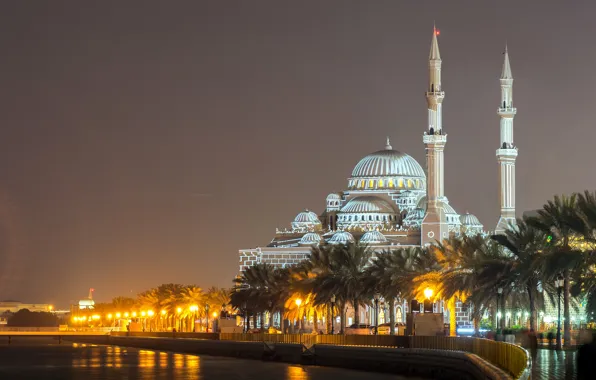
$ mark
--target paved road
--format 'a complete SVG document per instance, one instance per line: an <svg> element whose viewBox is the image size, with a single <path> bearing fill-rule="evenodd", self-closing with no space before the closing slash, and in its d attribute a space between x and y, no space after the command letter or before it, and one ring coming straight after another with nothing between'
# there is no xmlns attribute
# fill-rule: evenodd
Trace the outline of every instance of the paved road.
<svg viewBox="0 0 596 380"><path fill-rule="evenodd" d="M67 343L59 345L49 338L29 338L16 340L10 346L5 343L0 343L0 380L27 380L31 379L58 380L92 380L96 379L107 380L125 379L130 380L163 380L167 379L186 380L252 380L328 380L332 379L353 380L359 379L382 380L405 380L404 377L392 375L313 366L306 366L218 357L200 356L109 346L95 346Z"/></svg>
<svg viewBox="0 0 596 380"><path fill-rule="evenodd" d="M576 358L576 351L558 351L542 349L537 351L537 355L533 363L532 380L549 380L553 379L569 380L573 380L577 379Z"/></svg>

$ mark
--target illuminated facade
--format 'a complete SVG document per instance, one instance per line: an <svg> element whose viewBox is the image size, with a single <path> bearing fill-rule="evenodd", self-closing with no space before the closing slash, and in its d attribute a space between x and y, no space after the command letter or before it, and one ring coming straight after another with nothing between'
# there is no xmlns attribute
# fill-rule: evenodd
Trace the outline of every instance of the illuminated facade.
<svg viewBox="0 0 596 380"><path fill-rule="evenodd" d="M357 163L348 179L347 188L342 192L332 193L327 196L325 210L318 215L308 210L299 213L288 229L277 229L275 236L267 246L240 250L240 271L256 263L268 263L279 266L296 264L308 257L312 246L320 243L343 244L350 242L366 243L377 252L401 247L429 245L448 237L463 234L485 233L483 226L475 216L468 213L461 215L450 205L444 189L444 150L447 140L442 121L442 103L445 96L441 82L441 69L442 63L435 29L432 38L428 64L429 72L429 83L425 93L428 112L428 121L422 139L426 153L426 167L421 166L413 157L392 148L388 137L384 148L366 156ZM501 148L497 152L502 173L501 190L501 218L508 221L514 216L514 166L517 149L513 147L513 117L516 109L512 107L512 80L508 54L506 53L501 80L502 103L499 109L501 120ZM469 319L466 312L460 322L469 326Z"/></svg>

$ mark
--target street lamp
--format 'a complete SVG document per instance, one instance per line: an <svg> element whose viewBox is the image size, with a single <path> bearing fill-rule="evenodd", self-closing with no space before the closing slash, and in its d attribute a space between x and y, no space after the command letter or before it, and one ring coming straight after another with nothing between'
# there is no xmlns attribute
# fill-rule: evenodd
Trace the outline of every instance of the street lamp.
<svg viewBox="0 0 596 380"><path fill-rule="evenodd" d="M557 347L556 345L557 350L561 350L562 346L561 337L561 323L560 325L561 317L561 309L560 305L561 301L561 294L564 284L564 280L563 280L560 275L555 281L555 287L557 288L558 300L558 305L557 303L558 311L557 328L556 341Z"/></svg>
<svg viewBox="0 0 596 380"><path fill-rule="evenodd" d="M498 327L497 325L497 330L500 330L503 325L503 321L501 320L500 322L500 316L504 315L503 314L500 309L499 307L499 303L502 296L503 290L502 286L497 289L498 296L497 297L497 322L496 320Z"/></svg>
<svg viewBox="0 0 596 380"><path fill-rule="evenodd" d="M334 332L334 324L335 320L334 315L334 309L336 298L334 294L331 297L330 302L331 300L331 333L333 336Z"/></svg>
<svg viewBox="0 0 596 380"><path fill-rule="evenodd" d="M209 304L206 304L205 308L206 310L206 314L205 312L206 318L206 331L208 334L209 330Z"/></svg>
<svg viewBox="0 0 596 380"><path fill-rule="evenodd" d="M181 328L182 322L180 317L181 311L182 313L182 308L180 307L177 308L178 320L178 332L181 332Z"/></svg>
<svg viewBox="0 0 596 380"><path fill-rule="evenodd" d="M375 308L375 335L378 335L378 328L379 316L378 318L379 310L378 306L379 302L379 298L380 296L377 292L374 296Z"/></svg>
<svg viewBox="0 0 596 380"><path fill-rule="evenodd" d="M297 312L299 319L300 317L300 306L302 302L303 301L299 298L298 297L295 301L295 305L296 303L298 310L298 314ZM299 333L302 333L302 320L300 319L299 329Z"/></svg>

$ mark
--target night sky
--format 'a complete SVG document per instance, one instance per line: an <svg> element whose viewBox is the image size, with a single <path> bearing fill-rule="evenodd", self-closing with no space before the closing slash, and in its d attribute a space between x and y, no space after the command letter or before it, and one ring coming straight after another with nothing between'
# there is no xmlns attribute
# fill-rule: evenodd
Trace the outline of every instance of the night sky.
<svg viewBox="0 0 596 380"><path fill-rule="evenodd" d="M439 42L443 61L444 131L449 135L445 153L446 194L457 211L474 213L490 229L498 220L498 179L495 152L499 144L499 81L505 41L508 45L514 78L515 141L520 150L517 162L517 212L537 208L555 194L596 188L594 172L596 25L596 2L590 1L308 1L91 1L4 1L0 15L0 299L53 303L63 307L85 296L91 286L100 302L118 295L129 295L166 282L229 286L238 269L238 249L268 244L277 227L286 227L304 207L321 213L328 193L345 189L353 166L366 154L383 148L387 134L394 148L408 153L424 165L422 135L426 127L427 61L434 20L441 32Z"/></svg>

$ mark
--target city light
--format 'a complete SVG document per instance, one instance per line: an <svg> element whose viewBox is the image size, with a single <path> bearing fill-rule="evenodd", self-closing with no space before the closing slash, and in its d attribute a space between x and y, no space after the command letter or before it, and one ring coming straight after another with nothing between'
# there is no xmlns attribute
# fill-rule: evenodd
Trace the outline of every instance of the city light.
<svg viewBox="0 0 596 380"><path fill-rule="evenodd" d="M141 311L141 316L144 317L146 316L146 312L145 311Z"/></svg>
<svg viewBox="0 0 596 380"><path fill-rule="evenodd" d="M296 304L299 308L300 306L302 302L303 301L299 298L298 297L295 301Z"/></svg>
<svg viewBox="0 0 596 380"><path fill-rule="evenodd" d="M150 310L147 312L148 316L152 317L154 314L153 310Z"/></svg>
<svg viewBox="0 0 596 380"><path fill-rule="evenodd" d="M219 315L218 314L217 312L213 312L212 316L215 318Z"/></svg>
<svg viewBox="0 0 596 380"><path fill-rule="evenodd" d="M94 320L99 320L100 319L100 315L93 315L92 318Z"/></svg>
<svg viewBox="0 0 596 380"><path fill-rule="evenodd" d="M116 318L121 318L121 313L119 312L116 313Z"/></svg>
<svg viewBox="0 0 596 380"><path fill-rule="evenodd" d="M107 316L108 320L111 320L113 316L111 315L113 314L108 314Z"/></svg>
<svg viewBox="0 0 596 380"><path fill-rule="evenodd" d="M164 309L161 310L161 314L162 316L166 315L166 310Z"/></svg>
<svg viewBox="0 0 596 380"><path fill-rule="evenodd" d="M429 301L432 296L434 292L433 291L431 288L427 288L424 290L424 294L427 299L428 299Z"/></svg>
<svg viewBox="0 0 596 380"><path fill-rule="evenodd" d="M136 317L137 315L137 313L136 312L132 312L132 317Z"/></svg>
<svg viewBox="0 0 596 380"><path fill-rule="evenodd" d="M180 307L177 308L177 312L179 315L182 311L182 308Z"/></svg>
<svg viewBox="0 0 596 380"><path fill-rule="evenodd" d="M129 317L129 313L127 312L125 312L124 315L125 318L128 318Z"/></svg>

